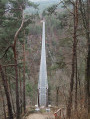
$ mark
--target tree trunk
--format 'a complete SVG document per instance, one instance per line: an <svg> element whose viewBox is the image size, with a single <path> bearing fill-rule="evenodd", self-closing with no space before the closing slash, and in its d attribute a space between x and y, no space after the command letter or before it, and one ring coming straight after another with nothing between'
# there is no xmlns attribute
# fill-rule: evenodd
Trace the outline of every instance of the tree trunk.
<svg viewBox="0 0 90 119"><path fill-rule="evenodd" d="M18 82L18 73L17 60L16 48L16 44L18 39L18 36L20 32L23 27L24 23L24 18L23 9L21 7L22 11L22 22L19 28L16 32L14 38L14 43L12 47L13 48L14 58L16 67L15 65L15 67L16 81L16 118L19 119L20 115L20 111L19 100L19 89L18 85L19 87Z"/></svg>
<svg viewBox="0 0 90 119"><path fill-rule="evenodd" d="M78 81L77 77L78 79L77 74L77 34L78 20L78 0L76 0L74 11L74 16L75 14L74 19L74 36L75 48L76 46L75 51L75 65L76 73L75 71L76 78L75 76L76 81L75 84L76 82L75 87L75 109L77 112L77 86L78 84L77 85Z"/></svg>
<svg viewBox="0 0 90 119"><path fill-rule="evenodd" d="M15 69L16 81L16 118L19 119L20 113L19 98L19 90L18 77L18 73L17 60L16 47L13 47L14 58L15 62Z"/></svg>
<svg viewBox="0 0 90 119"><path fill-rule="evenodd" d="M5 105L3 93L0 85L0 91L3 103L3 109L4 115L4 119L6 119L6 114Z"/></svg>
<svg viewBox="0 0 90 119"><path fill-rule="evenodd" d="M86 36L87 34L88 45L88 49L87 62L87 70L86 77L87 83L87 87L88 101L88 119L90 118L90 0L87 0L87 28L86 32L87 30Z"/></svg>
<svg viewBox="0 0 90 119"><path fill-rule="evenodd" d="M74 76L75 76L75 69L76 69L76 54L77 54L77 36L76 36L76 33L77 33L77 26L78 26L78 11L77 11L77 3L78 3L78 0L76 0L75 4L73 5L74 11L73 13L74 13L74 17L73 20L74 20L74 36L73 37L72 73L71 73L71 80L70 80L70 92L69 92L69 100L68 100L68 106L67 106L67 116L70 119L71 117L72 104L73 102L72 102L72 99L73 99L73 86L74 86ZM77 92L76 92L76 96L77 96ZM76 100L75 100L75 103L76 103ZM77 84L76 84L77 85ZM76 87L77 88L77 87ZM76 99L76 98L75 98ZM75 105L76 105L76 104Z"/></svg>
<svg viewBox="0 0 90 119"><path fill-rule="evenodd" d="M25 90L25 42L24 40L23 49L23 102L24 114L26 110L26 103Z"/></svg>
<svg viewBox="0 0 90 119"><path fill-rule="evenodd" d="M6 81L4 73L1 65L0 66L0 71L2 79L2 81L4 88L6 96L7 102L8 107L9 119L13 119L13 115L12 108L11 104L10 97L8 89L7 81Z"/></svg>
<svg viewBox="0 0 90 119"><path fill-rule="evenodd" d="M88 102L88 109L89 119L90 117L90 43L89 41L88 50L87 63L87 70L86 75L87 87L87 92L88 100L87 98Z"/></svg>
<svg viewBox="0 0 90 119"><path fill-rule="evenodd" d="M11 86L10 80L9 78L9 89L11 98L12 106L14 114L15 114L15 108L13 99L11 87L10 84Z"/></svg>
<svg viewBox="0 0 90 119"><path fill-rule="evenodd" d="M77 70L77 52L76 55L76 80L75 84L76 82L75 87L75 108L77 111L77 89L78 83Z"/></svg>
<svg viewBox="0 0 90 119"><path fill-rule="evenodd" d="M19 73L20 85L20 113L22 113L22 85L21 76L20 67L19 69Z"/></svg>
<svg viewBox="0 0 90 119"><path fill-rule="evenodd" d="M90 0L88 0L86 1L87 5L84 5L84 2L80 0L79 1L80 5L80 9L82 17L83 25L85 29L86 33L87 43L88 44L87 47L88 45L87 58L86 72L86 78L85 76L86 80L86 90L87 88L86 93L88 104L88 111L89 117L87 118L90 118ZM85 9L86 7L86 11Z"/></svg>

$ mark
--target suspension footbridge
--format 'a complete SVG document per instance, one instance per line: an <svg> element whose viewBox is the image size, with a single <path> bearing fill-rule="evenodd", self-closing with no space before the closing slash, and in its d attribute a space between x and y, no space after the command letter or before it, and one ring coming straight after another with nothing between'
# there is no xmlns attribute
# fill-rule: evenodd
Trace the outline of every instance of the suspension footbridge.
<svg viewBox="0 0 90 119"><path fill-rule="evenodd" d="M34 110L39 111L43 106L44 110L46 107L46 114L45 111L42 113L38 112L40 113L36 113L30 114L29 117L28 115L26 119L47 119L45 118L51 119L55 119L60 118L65 119L65 112L64 108L62 108L58 109L54 114L52 110L50 111L48 107L48 87L47 72L46 58L46 54L45 41L45 21L41 21L43 22L42 33L42 41L41 56L40 67L39 76L38 85L38 89L37 104L37 108ZM54 107L53 108L54 110ZM48 112L50 113L47 113Z"/></svg>
<svg viewBox="0 0 90 119"><path fill-rule="evenodd" d="M45 21L41 21L43 22L42 35L42 43L41 56L40 69L39 74L38 89L38 107L44 106L45 107L49 106L48 105L48 87L47 74L47 70L46 59L46 55L45 40Z"/></svg>

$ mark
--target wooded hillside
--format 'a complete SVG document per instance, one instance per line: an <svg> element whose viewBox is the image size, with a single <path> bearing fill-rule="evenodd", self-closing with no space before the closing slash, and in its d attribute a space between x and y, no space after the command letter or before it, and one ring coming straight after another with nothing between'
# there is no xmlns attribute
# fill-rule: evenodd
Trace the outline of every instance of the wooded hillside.
<svg viewBox="0 0 90 119"><path fill-rule="evenodd" d="M37 88L39 76L40 60L41 55L42 29L42 25L41 20L44 19L46 23L46 50L47 68L49 89L48 90L48 104L54 107L58 107L59 108L63 106L66 110L66 119L90 119L90 1L88 0L82 1L84 0L74 0L76 1L70 0L54 1L49 3L45 2L36 2L34 3L27 0L0 0L0 119L22 119L23 115L33 106L37 105Z"/></svg>

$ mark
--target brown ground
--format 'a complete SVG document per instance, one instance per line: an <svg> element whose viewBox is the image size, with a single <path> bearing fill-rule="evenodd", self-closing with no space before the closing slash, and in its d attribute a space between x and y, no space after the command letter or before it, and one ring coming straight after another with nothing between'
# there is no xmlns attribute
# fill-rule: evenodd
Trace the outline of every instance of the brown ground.
<svg viewBox="0 0 90 119"><path fill-rule="evenodd" d="M31 114L25 119L54 119L54 114L50 113L44 113L46 114L38 113L33 113L35 114Z"/></svg>

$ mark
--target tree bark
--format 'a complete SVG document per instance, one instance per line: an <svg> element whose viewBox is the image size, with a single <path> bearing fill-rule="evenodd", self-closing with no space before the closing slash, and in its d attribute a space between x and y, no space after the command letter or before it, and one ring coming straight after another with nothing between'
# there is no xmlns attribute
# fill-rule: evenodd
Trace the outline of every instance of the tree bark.
<svg viewBox="0 0 90 119"><path fill-rule="evenodd" d="M88 105L88 109L89 119L90 117L90 0L88 0L86 1L87 5L85 6L83 1L79 0L81 14L82 16L83 25L86 32L87 44L87 49L88 47L87 54L87 60L86 65L87 63L86 68L86 76L85 74L86 78L85 76L86 83L86 87L85 85L86 89L86 93ZM85 10L86 7L86 12Z"/></svg>
<svg viewBox="0 0 90 119"><path fill-rule="evenodd" d="M88 109L89 119L90 117L90 46L89 44L88 50L87 63L87 72L86 76L87 84L87 89L88 101Z"/></svg>
<svg viewBox="0 0 90 119"><path fill-rule="evenodd" d="M87 0L87 35L88 45L88 49L87 62L87 70L86 77L87 83L87 87L88 101L88 119L90 118L90 0Z"/></svg>
<svg viewBox="0 0 90 119"><path fill-rule="evenodd" d="M25 91L25 41L24 39L23 50L23 102L24 114L26 110L26 98L25 94L26 96Z"/></svg>
<svg viewBox="0 0 90 119"><path fill-rule="evenodd" d="M13 119L13 115L12 108L11 104L10 97L8 89L7 81L6 81L4 73L1 65L0 66L0 71L2 79L2 81L4 88L6 96L8 108L9 119Z"/></svg>
<svg viewBox="0 0 90 119"><path fill-rule="evenodd" d="M12 106L14 114L15 114L15 109L14 102L12 94L11 85L10 87L11 83L10 82L11 82L9 78L9 88L11 98Z"/></svg>
<svg viewBox="0 0 90 119"><path fill-rule="evenodd" d="M15 69L16 81L16 115L17 117L15 118L19 119L20 113L19 98L19 90L18 77L18 73L17 60L16 47L13 47L14 58L15 64Z"/></svg>
<svg viewBox="0 0 90 119"><path fill-rule="evenodd" d="M76 81L75 84L76 82L75 87L75 109L77 112L77 87L78 83L77 70L77 34L78 20L78 0L76 0L74 11L74 16L75 14L74 21L74 32L75 46L76 47L75 51L76 49L75 54L75 65L76 73L75 71L76 78L75 76Z"/></svg>
<svg viewBox="0 0 90 119"><path fill-rule="evenodd" d="M20 69L19 67L19 72L20 84L20 113L22 113L22 87L21 74Z"/></svg>
<svg viewBox="0 0 90 119"><path fill-rule="evenodd" d="M16 81L16 118L19 119L20 115L20 111L19 98L19 88L18 77L18 73L17 60L16 46L16 45L18 38L18 36L20 32L23 27L24 23L24 19L23 10L22 11L22 22L20 27L15 34L14 39L14 43L12 47L13 49L14 57L15 63L15 67Z"/></svg>
<svg viewBox="0 0 90 119"><path fill-rule="evenodd" d="M5 119L6 119L6 114L5 105L3 93L0 85L0 91L2 99L3 105L4 118Z"/></svg>
<svg viewBox="0 0 90 119"><path fill-rule="evenodd" d="M74 17L73 16L74 24L74 28L73 41L73 49L72 62L72 70L70 82L70 89L68 102L67 111L67 117L70 119L71 117L72 104L73 102L72 103L73 99L72 101L73 97L73 91L74 81L75 73L76 65L76 61L77 47L77 34L75 33L77 33L78 19L78 11L77 6L78 0L76 0L76 1L73 6L74 12L73 10L74 15L73 13ZM77 89L76 90L75 97L76 95L75 99L75 103L76 103L75 105L77 105L77 93ZM77 87L77 85L78 84L76 84L76 89ZM76 82L77 83L77 80L76 78Z"/></svg>

